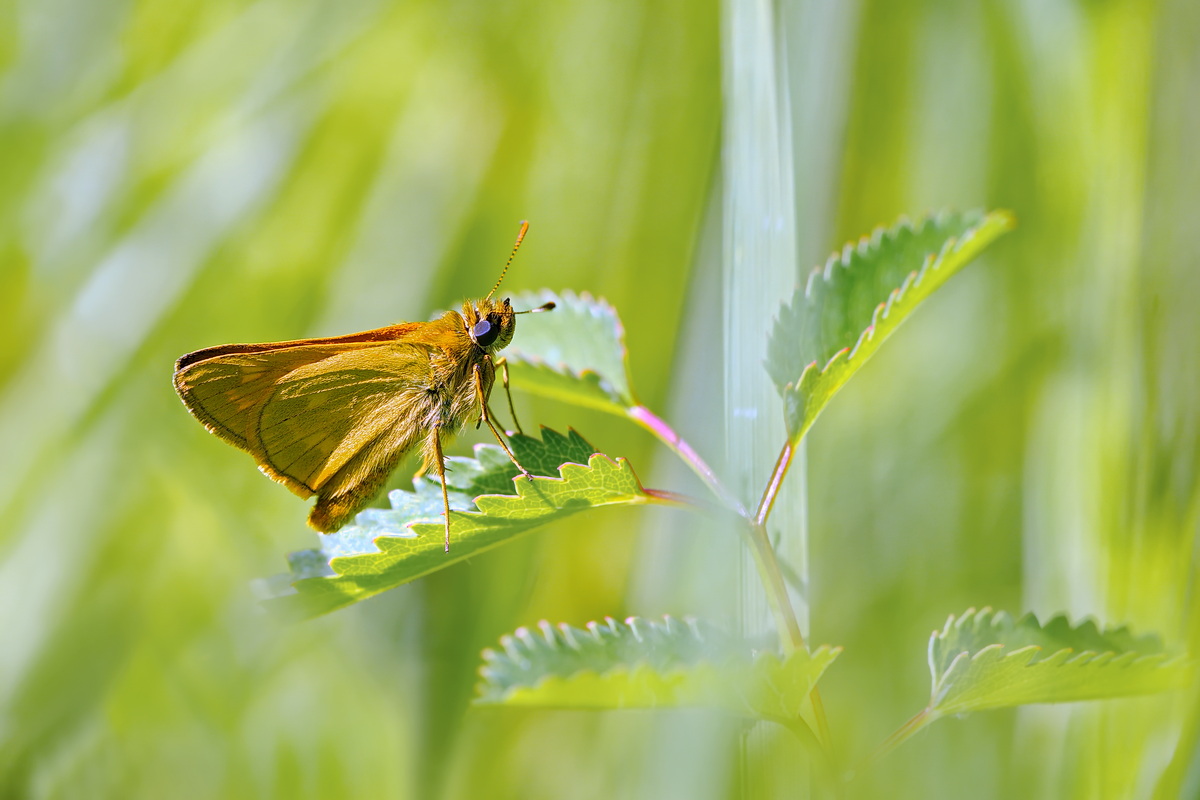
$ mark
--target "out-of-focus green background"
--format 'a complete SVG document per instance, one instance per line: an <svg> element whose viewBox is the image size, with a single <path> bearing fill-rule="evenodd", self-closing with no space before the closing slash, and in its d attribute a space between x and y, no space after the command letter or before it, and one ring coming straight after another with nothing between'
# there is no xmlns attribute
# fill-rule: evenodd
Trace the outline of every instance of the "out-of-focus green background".
<svg viewBox="0 0 1200 800"><path fill-rule="evenodd" d="M283 0L3 0L0 15L0 797L323 797L721 798L738 796L750 763L760 785L788 796L802 749L784 737L744 759L737 724L701 712L595 714L468 709L479 650L523 623L701 611L732 622L732 544L677 513L601 513L576 519L314 623L282 627L258 611L251 580L284 570L284 552L313 545L303 504L190 419L170 388L172 360L204 345L343 333L418 318L490 288L522 217L533 227L505 286L585 290L608 298L624 317L638 396L720 464L723 360L763 355L723 351L720 295L722 7L676 0L534 3ZM926 702L925 637L950 614L978 604L1127 622L1199 651L1194 594L1200 426L1200 6L1189 0L866 1L781 4L796 168L798 277L836 246L900 215L948 206L1012 208L1021 227L934 298L848 387L815 427L808 453L812 640L847 647L822 685L835 739L861 757ZM1187 696L1000 712L940 722L853 784L862 797L1173 797L1195 788L1197 732ZM517 395L525 420L578 429L608 454L629 457L647 484L698 491L660 446L619 420Z"/></svg>

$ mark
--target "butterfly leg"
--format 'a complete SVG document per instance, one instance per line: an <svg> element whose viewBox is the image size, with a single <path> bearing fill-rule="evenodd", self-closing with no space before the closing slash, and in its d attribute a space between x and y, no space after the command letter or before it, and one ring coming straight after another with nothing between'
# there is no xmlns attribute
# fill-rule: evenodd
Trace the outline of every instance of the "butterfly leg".
<svg viewBox="0 0 1200 800"><path fill-rule="evenodd" d="M480 407L481 421L487 425L506 454L528 480L532 481L533 477L531 473L522 466L491 421L486 398L483 388L482 369L477 362L473 369L477 397Z"/></svg>
<svg viewBox="0 0 1200 800"><path fill-rule="evenodd" d="M524 434L520 425L515 411L515 407L511 396L507 358L502 357L494 361L494 366L500 367L502 383L507 397L511 415L514 423L515 431L519 434Z"/></svg>
<svg viewBox="0 0 1200 800"><path fill-rule="evenodd" d="M437 425L429 434L431 438L435 454L435 465L440 480L444 506L445 536L445 552L449 552L450 546L450 510L445 473L444 457L440 439L441 427Z"/></svg>

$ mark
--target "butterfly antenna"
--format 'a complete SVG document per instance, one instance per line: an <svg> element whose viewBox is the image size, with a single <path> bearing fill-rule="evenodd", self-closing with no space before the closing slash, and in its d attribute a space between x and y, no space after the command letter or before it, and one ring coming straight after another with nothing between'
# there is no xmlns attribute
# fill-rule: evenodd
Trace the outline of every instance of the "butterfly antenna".
<svg viewBox="0 0 1200 800"><path fill-rule="evenodd" d="M528 221L521 221L519 232L511 253L496 283L485 299L489 299L499 286L502 281L518 250L528 229L529 225Z"/></svg>
<svg viewBox="0 0 1200 800"><path fill-rule="evenodd" d="M556 307L556 303L552 301L544 304L538 307L521 311L513 312L516 314L522 314L543 312L552 310Z"/></svg>

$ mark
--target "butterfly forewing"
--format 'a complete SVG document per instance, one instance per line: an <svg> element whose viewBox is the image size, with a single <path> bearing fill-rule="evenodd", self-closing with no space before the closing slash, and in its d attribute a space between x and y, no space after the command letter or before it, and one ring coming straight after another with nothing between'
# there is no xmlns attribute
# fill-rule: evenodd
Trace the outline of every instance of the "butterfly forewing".
<svg viewBox="0 0 1200 800"><path fill-rule="evenodd" d="M261 353L235 353L214 356L206 360L192 363L176 372L175 386L190 411L218 436L257 456L260 449L256 430L262 407L274 391L276 382L296 368L323 358L321 353L296 349Z"/></svg>
<svg viewBox="0 0 1200 800"><path fill-rule="evenodd" d="M410 416L428 412L429 345L411 339L416 326L407 325L331 339L218 347L184 356L178 363L174 383L186 405L211 431L254 456L262 471L304 498L316 493L325 495L369 480L380 486L374 476L383 460L394 466L400 455L414 444Z"/></svg>
<svg viewBox="0 0 1200 800"><path fill-rule="evenodd" d="M257 432L265 460L265 466L302 484L311 492L319 492L358 455L371 462L393 450L411 447L417 429L412 423L429 412L430 359L429 348L400 342L372 347L370 353L356 351L333 354L323 360L296 368L281 378L261 410Z"/></svg>

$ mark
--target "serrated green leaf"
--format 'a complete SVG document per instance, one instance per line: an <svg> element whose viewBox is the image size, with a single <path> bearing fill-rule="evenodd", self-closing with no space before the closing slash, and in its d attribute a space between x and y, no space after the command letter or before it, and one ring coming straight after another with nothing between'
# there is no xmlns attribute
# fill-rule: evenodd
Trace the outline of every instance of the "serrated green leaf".
<svg viewBox="0 0 1200 800"><path fill-rule="evenodd" d="M951 616L943 630L934 632L929 643L929 660L933 683L929 711L936 716L1034 703L1054 703L1145 694L1181 687L1190 679L1190 668L1185 658L1169 655L1155 635L1136 637L1125 627L1100 630L1091 620L1074 627L1061 615L1043 625L1030 613L1015 621L1008 614L985 608L978 611L971 609L958 618Z"/></svg>
<svg viewBox="0 0 1200 800"><path fill-rule="evenodd" d="M512 384L522 390L553 397L569 402L620 414L636 404L628 375L623 328L615 310L603 300L567 291L559 294L544 289L539 293L524 293L513 298L513 306L519 309L533 308L552 301L556 303L555 311L521 317L516 335L504 354L510 365Z"/></svg>
<svg viewBox="0 0 1200 800"><path fill-rule="evenodd" d="M767 369L783 398L789 436L794 443L803 437L825 405L919 304L1000 235L1012 228L1015 222L1008 212L945 213L912 222L905 219L887 229L877 229L871 236L832 255L823 268L816 268L779 313L768 344Z"/></svg>
<svg viewBox="0 0 1200 800"><path fill-rule="evenodd" d="M773 653L756 653L744 643L736 641L707 622L666 617L661 622L632 618L620 623L608 617L604 624L590 623L585 631L565 624L540 623L537 633L525 628L501 639L501 651L486 650L482 667L479 703L581 709L713 707L751 718L792 722L798 717L820 676L841 650L823 646L813 653L801 650L781 659Z"/></svg>
<svg viewBox="0 0 1200 800"><path fill-rule="evenodd" d="M369 509L359 514L354 524L323 538L321 548L290 555L291 574L264 582L268 602L286 615L303 618L321 614L395 587L499 545L548 522L599 506L654 502L657 498L643 489L629 462L600 454L574 430L564 436L543 427L541 440L519 434L510 438L510 445L518 458L535 476L531 482L523 478L497 445L476 445L476 458L449 458L447 480L451 506L451 549L444 552L443 505L439 481L430 475L415 479L413 491L396 490L388 494L392 509Z"/></svg>

